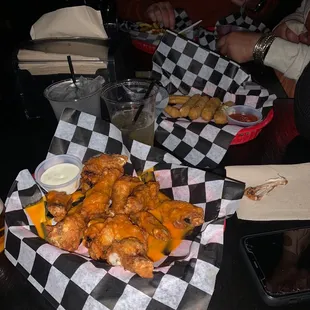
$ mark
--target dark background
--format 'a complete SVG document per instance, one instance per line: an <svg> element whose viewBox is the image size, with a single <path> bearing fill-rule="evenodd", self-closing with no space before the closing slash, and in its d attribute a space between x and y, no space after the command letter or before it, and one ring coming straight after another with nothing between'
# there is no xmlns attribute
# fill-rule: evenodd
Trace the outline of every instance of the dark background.
<svg viewBox="0 0 310 310"><path fill-rule="evenodd" d="M83 1L67 1L63 0L43 1L28 0L20 1L13 0L0 3L0 70L2 77L0 85L0 148L1 159L0 172L0 197L4 199L11 184L19 171L26 168L33 172L38 163L45 158L53 131L47 129L50 125L39 121L33 122L27 121L19 101L19 95L15 89L15 79L12 69L12 52L22 41L28 39L31 25L43 14L55 9L71 5L83 4ZM235 216L227 222L227 228L225 234L225 245L223 249L223 260L217 281L214 295L209 306L209 310L271 310L263 303L239 253L239 242L241 237L247 234L298 226L309 225L309 222L278 222L260 223L239 221ZM226 163L245 164L274 163L278 162L278 147L272 148L280 138L284 140L280 125L280 118L289 123L288 115L292 118L292 105L281 102L275 106L275 119L259 137L252 141L231 150L230 154L227 154ZM0 257L0 308L7 309L35 310L52 309L51 305L36 291L2 253ZM284 16L294 11L299 4L301 0L280 0L281 4L270 21L270 27L275 24ZM149 70L151 65L149 57L137 52L136 56L133 60L138 70L145 69ZM278 308L288 310L296 309L301 310L309 309L309 303ZM261 146L263 145L275 152L271 155ZM272 75L270 71L267 71L265 81ZM145 60L148 65L144 67L140 64Z"/></svg>

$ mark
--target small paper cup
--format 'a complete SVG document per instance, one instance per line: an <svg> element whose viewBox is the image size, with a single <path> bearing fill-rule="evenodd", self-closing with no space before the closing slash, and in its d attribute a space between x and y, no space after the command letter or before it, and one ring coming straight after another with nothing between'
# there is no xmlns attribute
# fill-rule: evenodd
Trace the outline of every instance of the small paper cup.
<svg viewBox="0 0 310 310"><path fill-rule="evenodd" d="M243 105L238 105L227 108L225 112L226 112L228 120L228 124L233 125L235 125L243 127L250 127L255 125L261 122L262 120L262 113L258 110L249 106ZM242 122L234 119L229 116L232 114L236 114L253 115L257 117L257 121L253 122Z"/></svg>
<svg viewBox="0 0 310 310"><path fill-rule="evenodd" d="M36 182L46 191L53 191L51 190L62 192L66 192L67 194L71 194L76 191L79 187L80 180L80 176L83 166L83 165L79 158L72 155L57 155L49 158L40 163L36 169L34 174ZM42 174L48 169L52 167L64 163L73 164L79 168L79 173L69 181L62 184L56 185L52 185L46 184L41 181Z"/></svg>

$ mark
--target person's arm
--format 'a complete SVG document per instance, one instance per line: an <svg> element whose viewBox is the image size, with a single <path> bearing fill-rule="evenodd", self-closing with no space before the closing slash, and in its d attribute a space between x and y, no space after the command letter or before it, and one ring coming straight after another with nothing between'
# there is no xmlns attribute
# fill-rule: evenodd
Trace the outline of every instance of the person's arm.
<svg viewBox="0 0 310 310"><path fill-rule="evenodd" d="M300 77L304 69L310 61L310 47L304 44L298 44L287 41L280 38L276 38L270 47L268 52L264 60L264 64L283 73L287 77L296 80Z"/></svg>
<svg viewBox="0 0 310 310"><path fill-rule="evenodd" d="M275 38L271 44L267 53L264 59L264 65L274 68L283 73L286 77L297 80L310 60L310 46L303 44L298 44L287 41L280 38ZM262 34L247 32L233 32L223 37L217 42L217 46L220 53L230 58L239 63L247 62L253 60L253 54L257 45L263 37Z"/></svg>
<svg viewBox="0 0 310 310"><path fill-rule="evenodd" d="M307 30L310 26L308 17L310 8L310 0L304 0L299 8L293 13L284 18L273 30L273 32L276 36L281 38L292 42L297 43L301 42L308 45L308 34Z"/></svg>
<svg viewBox="0 0 310 310"><path fill-rule="evenodd" d="M121 19L125 20L138 21L143 21L147 19L147 16L145 16L145 12L146 12L148 7L154 3L158 1L154 0L116 0L117 6L118 15Z"/></svg>

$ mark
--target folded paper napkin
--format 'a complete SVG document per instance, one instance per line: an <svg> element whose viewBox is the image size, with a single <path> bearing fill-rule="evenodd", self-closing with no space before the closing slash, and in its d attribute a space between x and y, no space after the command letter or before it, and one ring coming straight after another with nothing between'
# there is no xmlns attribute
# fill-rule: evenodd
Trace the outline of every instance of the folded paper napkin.
<svg viewBox="0 0 310 310"><path fill-rule="evenodd" d="M77 6L75 7L63 8L43 15L32 27L30 33L31 37L33 40L49 38L63 38L74 37L97 38L105 39L108 38L104 28L101 13L90 7L86 6Z"/></svg>
<svg viewBox="0 0 310 310"><path fill-rule="evenodd" d="M272 178L276 178L280 176L284 177L288 180L288 184L284 186L278 186L268 194L263 197L261 201L253 201L244 196L241 201L239 209L237 211L237 215L239 219L248 220L264 221L273 220L310 220L310 163L295 165L278 165L256 166L234 166L226 167L228 177L242 181L246 183L246 187L259 185Z"/></svg>
<svg viewBox="0 0 310 310"><path fill-rule="evenodd" d="M98 69L103 69L107 68L107 64L105 61L101 61L98 57L89 57L78 55L73 55L70 53L63 54L51 53L46 53L39 51L21 49L18 53L19 68L22 70L27 70L33 75L65 74L70 73L67 61L67 54L71 54L72 61L74 62L74 67L75 73L80 74L95 74Z"/></svg>

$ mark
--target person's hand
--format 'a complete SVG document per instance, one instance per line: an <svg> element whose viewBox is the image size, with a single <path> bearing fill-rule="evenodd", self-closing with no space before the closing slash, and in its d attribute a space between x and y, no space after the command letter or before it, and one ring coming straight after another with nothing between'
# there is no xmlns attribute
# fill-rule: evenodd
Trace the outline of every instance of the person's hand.
<svg viewBox="0 0 310 310"><path fill-rule="evenodd" d="M310 45L310 35L308 31L306 32L305 32L299 35L298 39L300 43L307 44L305 45Z"/></svg>
<svg viewBox="0 0 310 310"><path fill-rule="evenodd" d="M159 3L155 3L148 7L146 13L148 17L149 18L154 22L159 23L157 24L163 23L164 27L167 28L174 29L175 25L175 15L174 10L171 5L170 2L157 2Z"/></svg>
<svg viewBox="0 0 310 310"><path fill-rule="evenodd" d="M217 43L217 47L221 54L230 58L239 63L242 63L250 61L253 59L253 53L254 47L262 34L251 32L232 32L221 38L219 40Z"/></svg>
<svg viewBox="0 0 310 310"><path fill-rule="evenodd" d="M285 22L284 22L277 26L276 28L273 32L274 35L288 41L295 43L299 43L300 41L300 37L290 29L289 28Z"/></svg>

